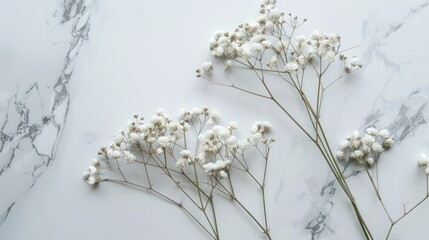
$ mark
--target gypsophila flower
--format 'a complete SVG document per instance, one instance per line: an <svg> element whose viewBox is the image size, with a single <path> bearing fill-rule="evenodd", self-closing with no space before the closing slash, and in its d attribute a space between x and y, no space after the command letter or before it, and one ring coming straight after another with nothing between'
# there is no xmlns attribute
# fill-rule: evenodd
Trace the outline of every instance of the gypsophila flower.
<svg viewBox="0 0 429 240"><path fill-rule="evenodd" d="M212 74L213 70L214 70L211 62L210 61L208 62L204 62L202 65L202 67L203 71L204 71L210 75Z"/></svg>
<svg viewBox="0 0 429 240"><path fill-rule="evenodd" d="M128 164L129 164L133 163L136 159L136 158L132 153L128 151L124 151L124 161Z"/></svg>
<svg viewBox="0 0 429 240"><path fill-rule="evenodd" d="M427 154L422 153L420 155L419 153L418 159L418 163L419 167L420 167L425 170L426 174L429 175L429 156L425 155Z"/></svg>
<svg viewBox="0 0 429 240"><path fill-rule="evenodd" d="M117 150L113 150L111 149L107 151L107 157L109 158L116 159L120 157L121 155L121 153Z"/></svg>
<svg viewBox="0 0 429 240"><path fill-rule="evenodd" d="M287 63L285 66L285 71L289 73L293 73L298 70L299 66L298 64L294 62L289 62L291 63Z"/></svg>
<svg viewBox="0 0 429 240"><path fill-rule="evenodd" d="M278 60L277 55L274 55L271 59L267 65L272 69L275 69L277 66Z"/></svg>
<svg viewBox="0 0 429 240"><path fill-rule="evenodd" d="M342 149L338 151L336 155L338 160L350 159L362 164L366 164L370 166L374 165L378 160L379 157L382 152L391 148L394 144L394 140L390 137L390 133L385 129L379 131L373 127L366 128L365 135L362 136L358 131L354 131L351 136L347 136L345 140L341 142L339 148Z"/></svg>
<svg viewBox="0 0 429 240"><path fill-rule="evenodd" d="M157 148L156 151L157 154L161 154L165 151L161 148Z"/></svg>
<svg viewBox="0 0 429 240"><path fill-rule="evenodd" d="M164 148L169 146L170 144L170 137L168 136L161 136L163 137L159 137L157 141L160 146L164 147Z"/></svg>
<svg viewBox="0 0 429 240"><path fill-rule="evenodd" d="M233 64L232 60L227 60L225 63L225 68L226 70L231 68L231 67Z"/></svg>
<svg viewBox="0 0 429 240"><path fill-rule="evenodd" d="M94 185L100 182L101 179L100 178L99 173L98 166L91 165L88 169L88 172L84 172L83 176L84 180L86 180L89 185Z"/></svg>

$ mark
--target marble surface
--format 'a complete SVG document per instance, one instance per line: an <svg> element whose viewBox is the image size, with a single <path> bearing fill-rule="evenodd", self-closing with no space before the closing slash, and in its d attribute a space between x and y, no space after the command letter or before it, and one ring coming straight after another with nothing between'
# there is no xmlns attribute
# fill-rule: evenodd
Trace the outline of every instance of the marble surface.
<svg viewBox="0 0 429 240"><path fill-rule="evenodd" d="M174 114L182 107L209 106L218 109L226 121L234 120L245 128L256 120L269 120L273 124L277 141L274 147L267 186L269 217L273 239L362 239L359 227L347 200L316 150L297 129L293 127L275 107L250 96L214 86L195 78L194 69L210 57L207 44L214 31L232 29L239 23L253 20L257 15L259 1L220 0L216 1L121 1L61 0L27 1L0 1L1 18L0 49L0 239L207 239L206 235L178 209L148 194L121 186L105 184L96 189L91 188L82 180L81 175L102 144L108 144L135 112L148 116L161 107ZM400 1L381 0L377 1L304 0L294 2L278 1L278 8L310 19L300 32L309 33L315 29L341 34L344 47L359 46L350 51L362 59L365 68L337 86L327 95L322 118L333 146L353 130L373 126L390 129L397 142L396 146L382 156L380 167L380 184L385 203L395 217L401 216L404 203L412 207L425 193L425 175L416 165L417 155L422 152L429 153L428 126L425 121L429 116L428 105L429 84L427 76L429 45L425 25L429 20L429 2L420 0ZM366 176L349 166L345 173L375 239L384 239L390 226ZM390 239L427 239L429 203L423 203L419 208L395 226ZM230 217L231 212L221 210L223 239L264 239L248 221L234 222Z"/></svg>

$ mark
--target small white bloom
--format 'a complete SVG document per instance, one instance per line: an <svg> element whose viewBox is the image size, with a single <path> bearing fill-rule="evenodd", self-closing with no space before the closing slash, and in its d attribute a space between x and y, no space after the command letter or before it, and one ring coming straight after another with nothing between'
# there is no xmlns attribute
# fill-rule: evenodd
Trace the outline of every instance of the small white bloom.
<svg viewBox="0 0 429 240"><path fill-rule="evenodd" d="M114 141L115 144L119 145L124 141L124 137L122 133L118 133L115 138Z"/></svg>
<svg viewBox="0 0 429 240"><path fill-rule="evenodd" d="M350 141L346 140L345 140L341 142L340 145L340 149L344 150L350 146Z"/></svg>
<svg viewBox="0 0 429 240"><path fill-rule="evenodd" d="M89 172L84 172L83 175L84 180L86 180L91 176Z"/></svg>
<svg viewBox="0 0 429 240"><path fill-rule="evenodd" d="M87 183L90 185L94 185L100 181L98 180L97 179L97 178L93 176L91 176L87 179Z"/></svg>
<svg viewBox="0 0 429 240"><path fill-rule="evenodd" d="M212 65L212 64L209 60L208 62L205 62L202 64L202 68L203 70L208 72L209 71L213 68Z"/></svg>
<svg viewBox="0 0 429 240"><path fill-rule="evenodd" d="M371 150L369 146L365 145L362 146L362 151L364 154L368 154L370 151Z"/></svg>
<svg viewBox="0 0 429 240"><path fill-rule="evenodd" d="M374 163L374 159L372 158L367 158L366 161L371 167Z"/></svg>
<svg viewBox="0 0 429 240"><path fill-rule="evenodd" d="M231 129L237 129L238 128L238 124L236 122L232 121L230 123L229 121L228 127Z"/></svg>
<svg viewBox="0 0 429 240"><path fill-rule="evenodd" d="M387 148L388 149L392 147L394 145L395 141L391 138L388 138L384 140L383 143L383 147Z"/></svg>
<svg viewBox="0 0 429 240"><path fill-rule="evenodd" d="M230 69L233 64L232 60L229 60L225 61L225 69Z"/></svg>
<svg viewBox="0 0 429 240"><path fill-rule="evenodd" d="M301 55L302 56L297 57L296 61L298 61L296 62L302 66L305 66L303 65L307 64L307 58L305 56Z"/></svg>
<svg viewBox="0 0 429 240"><path fill-rule="evenodd" d="M168 136L163 136L159 137L157 141L159 145L161 145L163 147L168 147L170 144L170 137Z"/></svg>
<svg viewBox="0 0 429 240"><path fill-rule="evenodd" d="M242 139L244 140L240 140L238 143L239 148L242 150L247 150L250 146L250 141L249 143L248 139Z"/></svg>
<svg viewBox="0 0 429 240"><path fill-rule="evenodd" d="M264 132L266 132L270 130L271 130L272 126L270 122L266 121L264 121L262 125L263 127Z"/></svg>
<svg viewBox="0 0 429 240"><path fill-rule="evenodd" d="M230 136L227 141L226 143L228 147L233 148L237 146L238 142L237 143L237 138L234 136Z"/></svg>
<svg viewBox="0 0 429 240"><path fill-rule="evenodd" d="M202 67L203 71L210 75L211 75L214 69L211 62L210 61L208 62L204 62L202 65Z"/></svg>
<svg viewBox="0 0 429 240"><path fill-rule="evenodd" d="M184 167L186 164L187 159L181 158L179 159L178 159L176 163L176 167L180 169Z"/></svg>
<svg viewBox="0 0 429 240"><path fill-rule="evenodd" d="M269 67L272 68L272 69L277 67L278 59L277 55L274 55L270 60L268 64Z"/></svg>
<svg viewBox="0 0 429 240"><path fill-rule="evenodd" d="M134 133L130 133L129 135L129 139L131 143L137 143L140 139L140 135L136 133L132 132Z"/></svg>
<svg viewBox="0 0 429 240"><path fill-rule="evenodd" d="M249 137L249 142L254 145L258 144L263 138L262 139L262 134L259 132L257 132L255 133Z"/></svg>
<svg viewBox="0 0 429 240"><path fill-rule="evenodd" d="M286 63L285 67L285 71L289 73L292 73L298 70L299 66L297 63L293 62L288 62L290 63Z"/></svg>
<svg viewBox="0 0 429 240"><path fill-rule="evenodd" d="M185 159L186 159L190 158L191 154L192 153L188 150L182 150L180 153L181 157Z"/></svg>
<svg viewBox="0 0 429 240"><path fill-rule="evenodd" d="M157 148L156 151L157 154L162 154L164 152L162 148Z"/></svg>
<svg viewBox="0 0 429 240"><path fill-rule="evenodd" d="M418 163L420 167L423 167L429 165L429 156L425 155L427 154L421 153L418 157Z"/></svg>
<svg viewBox="0 0 429 240"><path fill-rule="evenodd" d="M92 166L95 166L96 167L100 165L100 163L98 159L94 158L92 162Z"/></svg>
<svg viewBox="0 0 429 240"><path fill-rule="evenodd" d="M329 63L335 62L334 61L334 59L336 55L335 54L333 51L327 51L324 56L325 60Z"/></svg>
<svg viewBox="0 0 429 240"><path fill-rule="evenodd" d="M222 178L227 178L228 176L228 174L224 171L222 170L218 172L219 176Z"/></svg>
<svg viewBox="0 0 429 240"><path fill-rule="evenodd" d="M272 47L272 43L270 41L266 40L264 40L263 42L262 40L262 45L266 48L271 48Z"/></svg>
<svg viewBox="0 0 429 240"><path fill-rule="evenodd" d="M274 9L270 11L269 16L269 20L274 23L275 23L279 22L280 18L281 17L283 13L276 9Z"/></svg>
<svg viewBox="0 0 429 240"><path fill-rule="evenodd" d="M381 144L377 142L374 142L372 146L373 151L379 153L383 152L384 150Z"/></svg>
<svg viewBox="0 0 429 240"><path fill-rule="evenodd" d="M360 147L361 143L361 141L355 140L351 142L353 143L352 144L353 148L358 149Z"/></svg>
<svg viewBox="0 0 429 240"><path fill-rule="evenodd" d="M202 110L200 108L194 107L193 107L190 112L190 115L194 117L195 117L202 114Z"/></svg>
<svg viewBox="0 0 429 240"><path fill-rule="evenodd" d="M362 139L362 141L365 145L370 146L374 143L376 139L375 138L375 137L371 135L365 134L365 135Z"/></svg>
<svg viewBox="0 0 429 240"><path fill-rule="evenodd" d="M358 68L362 67L362 64L359 59L355 56L351 57L353 58L350 58L349 62L351 67L358 67Z"/></svg>
<svg viewBox="0 0 429 240"><path fill-rule="evenodd" d="M131 163L135 162L136 158L132 153L128 151L124 151L124 159L127 164L131 164Z"/></svg>
<svg viewBox="0 0 429 240"><path fill-rule="evenodd" d="M378 135L385 139L389 138L390 136L390 132L386 129L384 129L380 131L379 130Z"/></svg>
<svg viewBox="0 0 429 240"><path fill-rule="evenodd" d="M215 109L214 109L210 112L211 118L213 121L219 121L221 117L220 116L219 112Z"/></svg>
<svg viewBox="0 0 429 240"><path fill-rule="evenodd" d="M286 44L282 39L281 41L279 41L276 43L275 50L280 53L285 48Z"/></svg>
<svg viewBox="0 0 429 240"><path fill-rule="evenodd" d="M376 136L378 133L377 129L373 127L368 128L366 130L367 134L371 135L372 136Z"/></svg>
<svg viewBox="0 0 429 240"><path fill-rule="evenodd" d="M361 160L364 155L362 151L358 150L356 150L352 152L350 156L352 158L357 160Z"/></svg>
<svg viewBox="0 0 429 240"><path fill-rule="evenodd" d="M120 157L121 155L121 153L119 151L115 150L108 150L107 153L107 157L109 158L116 159Z"/></svg>
<svg viewBox="0 0 429 240"><path fill-rule="evenodd" d="M345 153L342 151L337 151L337 152L336 156L338 160L344 160L345 158Z"/></svg>
<svg viewBox="0 0 429 240"><path fill-rule="evenodd" d="M361 134L360 136L359 131L355 130L352 135L352 138L355 140L360 140L361 138Z"/></svg>
<svg viewBox="0 0 429 240"><path fill-rule="evenodd" d="M264 30L269 31L267 32L272 32L274 28L274 23L270 21L267 21L265 25Z"/></svg>

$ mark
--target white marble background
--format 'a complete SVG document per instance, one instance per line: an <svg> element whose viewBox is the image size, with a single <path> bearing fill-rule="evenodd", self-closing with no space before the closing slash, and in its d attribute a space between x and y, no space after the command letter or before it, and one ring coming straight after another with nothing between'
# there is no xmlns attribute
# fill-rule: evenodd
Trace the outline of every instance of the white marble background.
<svg viewBox="0 0 429 240"><path fill-rule="evenodd" d="M332 175L316 150L297 129L292 126L276 108L250 96L217 87L207 87L207 83L195 78L193 69L210 57L207 44L214 31L231 29L241 22L252 21L257 15L259 1L220 0L214 1L100 1L80 0L10 1L2 0L0 7L0 239L206 239L206 235L178 209L151 195L121 186L104 184L95 190L87 186L81 176L100 146L109 143L116 132L137 112L148 116L161 106L173 114L181 108L206 105L218 109L226 121L236 120L244 130L255 120L268 120L272 122L276 138L267 186L270 223L273 239L363 239L349 204L338 186L330 184ZM360 46L350 52L362 58L365 67L352 78L337 85L327 98L323 118L333 145L355 129L362 129L370 125L390 129L399 144L381 158L381 188L388 207L397 218L402 213L402 202L414 205L424 194L424 173L416 166L416 156L422 152L429 153L427 118L429 114L427 105L429 89L427 77L429 44L426 28L429 21L429 2L420 0L398 1L383 0L379 1L302 0L293 2L278 1L278 8L309 19L301 33L309 33L315 29L341 34L344 47ZM376 239L384 239L389 223L366 177L359 174L350 178L349 182ZM395 227L391 239L427 239L429 203L425 203ZM249 222L236 222L231 220L229 211L221 211L223 239L263 239Z"/></svg>

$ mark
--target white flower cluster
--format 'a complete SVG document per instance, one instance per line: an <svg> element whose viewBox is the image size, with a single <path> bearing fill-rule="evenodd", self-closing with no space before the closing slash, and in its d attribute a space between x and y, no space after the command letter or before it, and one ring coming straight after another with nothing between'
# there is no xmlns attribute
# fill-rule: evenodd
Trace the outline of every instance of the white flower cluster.
<svg viewBox="0 0 429 240"><path fill-rule="evenodd" d="M429 156L425 155L427 154L421 153L418 157L418 163L419 167L420 167L425 170L426 174L429 175Z"/></svg>
<svg viewBox="0 0 429 240"><path fill-rule="evenodd" d="M252 135L244 140L239 140L233 135L233 131L237 129L237 123L231 121L227 126L215 125L220 119L220 114L216 109L210 110L206 107L202 108L193 107L191 110L181 109L179 113L179 121L173 121L163 109L159 109L155 115L151 116L150 121L146 123L144 118L134 114L133 120L128 123L126 130L120 130L114 139L114 143L107 147L103 147L99 150L98 155L106 160L110 167L109 161L116 161L123 160L124 163L131 164L137 161L136 153L149 155L153 154L157 155L164 154L170 158L178 169L193 165L198 165L203 170L210 175L224 178L228 176L227 172L232 160L232 155L239 151L241 154L251 146L255 146L259 143L269 144L275 139L266 139L264 134L272 128L269 122L256 122L251 129ZM85 180L92 185L98 183L101 179L99 175L100 161L94 160L93 164L89 167L89 171L84 174ZM200 129L197 144L198 142L197 151L194 155L187 147L190 136L187 136L190 129L197 131L197 127ZM217 160L220 158L224 160Z"/></svg>
<svg viewBox="0 0 429 240"><path fill-rule="evenodd" d="M203 166L203 167L208 174L213 175L217 174L222 178L227 178L228 176L227 171L230 165L231 165L231 161L229 160L217 160L215 163L211 162L204 165Z"/></svg>
<svg viewBox="0 0 429 240"><path fill-rule="evenodd" d="M260 143L266 144L270 144L276 140L272 138L268 140L265 136L265 133L271 130L271 124L268 122L258 122L260 121L254 123L251 129L251 135L245 139L239 140L233 134L233 130L237 129L237 124L234 122L230 122L227 127L221 126L215 126L199 136L199 141L201 142L200 149L200 156L215 157L226 149L227 152L233 155L238 151L242 154L252 146L255 146ZM228 177L227 172L232 160L216 160L216 162L209 162L203 166L206 172L212 175L217 174L222 178Z"/></svg>
<svg viewBox="0 0 429 240"><path fill-rule="evenodd" d="M233 60L240 60L246 62L253 58L257 58L271 50L272 55L267 65L272 69L283 71L290 74L305 68L307 64L315 59L325 60L328 64L333 63L337 55L343 61L345 72L349 73L363 66L355 56L348 60L344 54L339 54L340 41L341 39L339 35L335 33L322 33L316 30L308 37L300 34L293 39L278 37L284 35L283 30L284 25L301 26L307 19L298 20L298 17L289 14L286 22L285 13L277 9L275 5L275 1L268 0L264 0L260 9L260 13L255 22L240 24L237 28L232 31L226 32L216 31L209 43L210 50L213 56L224 61L225 69L229 69L232 66ZM214 69L210 62L205 62L201 68L196 70L198 77L210 76ZM280 58L282 60L284 68L277 65Z"/></svg>
<svg viewBox="0 0 429 240"><path fill-rule="evenodd" d="M371 167L378 159L380 153L391 148L394 144L394 140L390 136L389 130L385 129L379 131L373 127L366 129L365 135L361 136L359 132L355 131L351 136L347 136L345 140L340 143L340 149L336 155L338 160L343 160L347 159L354 160L362 164L367 164Z"/></svg>
<svg viewBox="0 0 429 240"><path fill-rule="evenodd" d="M99 175L99 168L100 164L98 160L99 159L94 159L91 165L90 167L89 165L88 171L83 173L83 177L85 181L86 180L89 185L94 185L100 182L101 179Z"/></svg>

